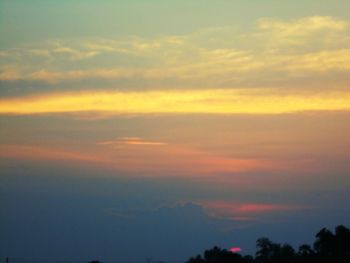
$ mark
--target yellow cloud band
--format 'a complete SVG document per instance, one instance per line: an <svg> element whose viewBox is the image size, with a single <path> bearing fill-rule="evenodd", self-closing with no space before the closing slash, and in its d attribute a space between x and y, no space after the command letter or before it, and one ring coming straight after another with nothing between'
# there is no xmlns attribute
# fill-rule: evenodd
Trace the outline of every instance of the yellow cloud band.
<svg viewBox="0 0 350 263"><path fill-rule="evenodd" d="M120 114L176 113L199 113L232 114L238 113L247 114L275 114L295 112L299 111L340 110L350 110L350 93L344 92L322 92L315 95L305 95L301 94L291 95L283 95L275 94L270 91L258 89L242 89L238 90L218 89L209 90L163 91L119 92L106 91L85 93L70 93L50 94L43 96L6 99L0 100L0 114L29 114L52 113L83 112L106 112Z"/></svg>

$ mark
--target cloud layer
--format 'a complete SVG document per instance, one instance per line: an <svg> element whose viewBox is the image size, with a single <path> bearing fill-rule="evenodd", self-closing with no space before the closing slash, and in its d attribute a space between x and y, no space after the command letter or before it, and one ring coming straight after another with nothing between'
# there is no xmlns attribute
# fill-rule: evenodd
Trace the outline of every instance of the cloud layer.
<svg viewBox="0 0 350 263"><path fill-rule="evenodd" d="M175 89L261 88L274 88L283 93L294 93L307 90L347 90L349 81L350 59L350 29L348 21L326 16L315 16L292 20L282 20L267 18L258 20L253 28L243 30L234 26L205 28L187 35L175 35L144 38L134 36L112 39L58 39L30 45L24 45L1 51L0 77L3 96L13 96L28 93L45 92L57 90L131 89L135 90L156 89Z"/></svg>

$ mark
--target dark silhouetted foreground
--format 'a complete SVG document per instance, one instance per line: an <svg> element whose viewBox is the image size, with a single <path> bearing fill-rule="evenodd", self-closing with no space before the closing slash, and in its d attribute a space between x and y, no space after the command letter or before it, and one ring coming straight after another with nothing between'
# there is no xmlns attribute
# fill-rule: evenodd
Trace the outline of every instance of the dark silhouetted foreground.
<svg viewBox="0 0 350 263"><path fill-rule="evenodd" d="M300 246L298 251L295 251L293 247L288 244L279 244L273 242L267 238L261 238L256 241L257 250L255 258L249 255L245 256L216 247L205 251L203 256L199 255L191 258L185 263L308 263L312 262L323 263L350 263L350 230L344 226L340 225L335 228L335 234L325 228L319 231L316 235L316 239L312 247L306 244Z"/></svg>

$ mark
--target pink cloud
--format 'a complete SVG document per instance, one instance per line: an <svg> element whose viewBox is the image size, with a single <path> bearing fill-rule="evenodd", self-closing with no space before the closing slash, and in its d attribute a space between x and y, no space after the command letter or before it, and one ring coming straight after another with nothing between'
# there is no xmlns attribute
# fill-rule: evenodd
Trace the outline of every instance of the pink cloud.
<svg viewBox="0 0 350 263"><path fill-rule="evenodd" d="M224 217L228 217L235 220L239 219L239 221L251 221L255 218L253 217L263 214L285 211L290 211L302 208L294 205L276 204L256 203L240 203L224 201L209 201L207 202L201 202L201 203L209 213L215 216Z"/></svg>
<svg viewBox="0 0 350 263"><path fill-rule="evenodd" d="M264 213L269 212L280 211L289 210L293 208L291 207L286 205L272 204L255 204L251 203L249 204L243 204L239 206L237 210L240 212L245 213Z"/></svg>

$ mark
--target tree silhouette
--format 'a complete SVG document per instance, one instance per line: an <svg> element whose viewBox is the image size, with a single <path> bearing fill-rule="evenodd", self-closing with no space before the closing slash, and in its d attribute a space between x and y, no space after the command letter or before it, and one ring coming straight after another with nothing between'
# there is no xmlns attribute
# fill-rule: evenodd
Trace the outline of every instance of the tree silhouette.
<svg viewBox="0 0 350 263"><path fill-rule="evenodd" d="M243 258L240 254L234 253L231 252L225 249L222 249L218 247L213 247L213 248L209 250L205 250L203 259L201 255L198 255L195 257L190 258L187 262L188 263L249 263L254 262L252 257L248 256Z"/></svg>
<svg viewBox="0 0 350 263"><path fill-rule="evenodd" d="M258 239L256 243L257 250L255 258L248 255L244 256L216 247L205 251L203 257L200 255L190 258L186 263L310 263L314 262L323 263L350 263L350 230L342 225L340 225L335 228L335 234L325 228L321 229L316 235L316 239L313 245L313 249L309 244L304 244L300 246L297 253L290 244L278 244L265 237Z"/></svg>
<svg viewBox="0 0 350 263"><path fill-rule="evenodd" d="M316 255L314 251L311 247L310 245L304 244L299 247L299 250L297 254L298 260L299 263L303 263L314 262L315 260L315 255Z"/></svg>
<svg viewBox="0 0 350 263"><path fill-rule="evenodd" d="M318 262L329 262L333 260L340 263L345 262L350 262L350 230L342 225L338 225L335 230L335 234L328 230L329 229L324 228L319 231L316 236L316 240L314 244L314 248L317 254Z"/></svg>
<svg viewBox="0 0 350 263"><path fill-rule="evenodd" d="M202 259L201 255L197 255L196 257L192 257L185 263L203 263L205 262L203 258Z"/></svg>
<svg viewBox="0 0 350 263"><path fill-rule="evenodd" d="M256 243L257 249L255 261L261 263L266 263L271 261L273 253L276 251L277 247L276 248L277 245L275 244L267 238L265 237L258 239Z"/></svg>
<svg viewBox="0 0 350 263"><path fill-rule="evenodd" d="M294 250L289 244L285 244L281 245L276 243L271 242L268 238L261 238L257 240L257 246L258 250L256 253L256 257L255 261L261 263L272 263L283 262L287 263L295 261L296 255Z"/></svg>
<svg viewBox="0 0 350 263"><path fill-rule="evenodd" d="M346 226L341 225L339 226L337 226L335 230L335 254L347 260L347 262L350 262L350 230L345 227Z"/></svg>

